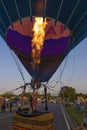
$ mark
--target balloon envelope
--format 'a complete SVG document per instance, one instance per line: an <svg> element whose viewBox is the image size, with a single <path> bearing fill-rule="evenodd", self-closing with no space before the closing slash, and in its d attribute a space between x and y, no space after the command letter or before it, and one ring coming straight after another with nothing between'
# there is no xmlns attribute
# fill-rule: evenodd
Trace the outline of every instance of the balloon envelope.
<svg viewBox="0 0 87 130"><path fill-rule="evenodd" d="M80 41L84 39L87 35L87 0L71 0L73 1L68 0L60 1L62 0L58 0L52 1L54 0L48 0L46 4L44 0L32 0L30 3L29 0L12 0L2 0L4 1L0 1L0 15L1 13L0 20L0 33L2 36L6 41L8 45L16 54L17 55L24 66L33 78L37 78L40 77L42 82L48 81L55 72L65 57L74 47L80 43ZM43 21L45 16L46 17L47 25L46 30L46 34L45 36L43 49L41 52L41 61L39 65L34 67L33 69L32 62L31 52L32 50L31 46L33 35L32 29L34 21L34 17L39 17L37 16L43 17ZM44 11L44 16L43 14Z"/></svg>

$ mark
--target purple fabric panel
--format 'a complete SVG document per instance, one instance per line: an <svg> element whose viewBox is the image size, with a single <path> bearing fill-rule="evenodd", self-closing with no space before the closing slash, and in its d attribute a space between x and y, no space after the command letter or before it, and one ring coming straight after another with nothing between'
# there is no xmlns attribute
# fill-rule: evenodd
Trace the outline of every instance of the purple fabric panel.
<svg viewBox="0 0 87 130"><path fill-rule="evenodd" d="M14 31L10 29L7 31L6 39L9 46L10 44L10 46L19 50L27 53L31 53L31 40L32 38L28 36L25 36L21 34L16 31ZM30 43L30 47L29 45Z"/></svg>
<svg viewBox="0 0 87 130"><path fill-rule="evenodd" d="M10 29L7 31L6 39L9 46L11 46L11 48L14 48L18 50L26 53L31 54L31 48L32 50L31 46L31 42L32 38L28 36L25 36L21 34L16 31L14 31ZM41 53L42 57L44 55L48 55L57 54L65 52L65 51L67 48L69 40L69 37L62 37L64 38L57 39L53 39L45 40L44 46L42 51Z"/></svg>
<svg viewBox="0 0 87 130"><path fill-rule="evenodd" d="M66 48L67 49L69 38L62 37L64 38L57 39L53 39L45 40L44 48L43 49L41 53L41 55L46 55L59 54L65 52Z"/></svg>

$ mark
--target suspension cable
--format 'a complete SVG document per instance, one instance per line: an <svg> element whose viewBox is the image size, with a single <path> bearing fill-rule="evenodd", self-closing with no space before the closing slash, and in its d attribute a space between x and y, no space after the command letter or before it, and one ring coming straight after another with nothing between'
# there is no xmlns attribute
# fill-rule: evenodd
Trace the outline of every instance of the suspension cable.
<svg viewBox="0 0 87 130"><path fill-rule="evenodd" d="M67 55L63 68L61 72L53 81L49 82L50 81L49 79L48 83L52 83L56 81L56 79L58 79L60 75L62 75L66 66L68 59L68 55ZM58 80L57 82L59 82Z"/></svg>
<svg viewBox="0 0 87 130"><path fill-rule="evenodd" d="M19 19L22 25L21 17L18 7L17 2L18 1L14 0L15 5L18 15Z"/></svg>
<svg viewBox="0 0 87 130"><path fill-rule="evenodd" d="M76 36L80 36L78 35L87 27L87 23L79 32ZM80 40L76 40L75 42L75 36L72 42L73 43L75 43L79 41ZM85 35L87 33L86 31ZM84 36L80 37L81 38Z"/></svg>
<svg viewBox="0 0 87 130"><path fill-rule="evenodd" d="M70 84L73 78L73 77L75 70L75 50L74 53L74 58L73 67L70 80L68 81L67 86Z"/></svg>
<svg viewBox="0 0 87 130"><path fill-rule="evenodd" d="M12 52L12 51L8 45L8 47L10 52L15 62L20 73L23 80L24 84L26 84L24 76L22 71L19 65L18 58L16 58ZM5 36L1 29L0 30L0 31L3 35L4 39L5 37ZM6 42L5 43L7 46Z"/></svg>
<svg viewBox="0 0 87 130"><path fill-rule="evenodd" d="M31 4L31 0L29 0L29 4L30 12L30 17L32 23L32 11Z"/></svg>
<svg viewBox="0 0 87 130"><path fill-rule="evenodd" d="M20 66L19 68L18 60L14 55L12 52L11 48L10 51L16 64L19 71L24 82L25 85L25 82L26 84L25 79L22 72Z"/></svg>
<svg viewBox="0 0 87 130"><path fill-rule="evenodd" d="M87 10L82 16L74 27L71 32L73 33L73 32L79 24L87 14Z"/></svg>
<svg viewBox="0 0 87 130"><path fill-rule="evenodd" d="M3 37L4 39L5 37L4 33L1 29L0 27L0 31Z"/></svg>
<svg viewBox="0 0 87 130"><path fill-rule="evenodd" d="M74 67L75 69L74 65L75 67L75 52L74 55L74 59L73 68L70 80L69 81L67 84L67 87L69 85L72 80L74 72ZM62 76L61 78L62 74L61 76L61 67L60 70L60 80L59 78L60 82L59 80L60 84L60 88L62 83L62 86L64 86L62 81L61 80ZM48 87L52 88L56 87L57 83L56 85L51 87L51 86Z"/></svg>
<svg viewBox="0 0 87 130"><path fill-rule="evenodd" d="M66 23L65 28L67 26L70 21L70 20L75 12L80 2L80 0L78 0L71 14Z"/></svg>
<svg viewBox="0 0 87 130"><path fill-rule="evenodd" d="M63 4L63 0L62 0L59 8L58 11L55 21L55 26L57 21L58 20L61 9Z"/></svg>
<svg viewBox="0 0 87 130"><path fill-rule="evenodd" d="M56 90L56 91L48 86L46 87L53 92L57 92L59 90Z"/></svg>
<svg viewBox="0 0 87 130"><path fill-rule="evenodd" d="M12 21L7 10L3 1L4 0L1 0L2 5L5 11L10 23L12 26L13 28Z"/></svg>
<svg viewBox="0 0 87 130"><path fill-rule="evenodd" d="M6 26L3 21L1 17L0 20L0 21L5 29L6 30L7 30Z"/></svg>
<svg viewBox="0 0 87 130"><path fill-rule="evenodd" d="M44 9L43 17L43 21L44 23L46 12L46 10L47 0L45 0Z"/></svg>

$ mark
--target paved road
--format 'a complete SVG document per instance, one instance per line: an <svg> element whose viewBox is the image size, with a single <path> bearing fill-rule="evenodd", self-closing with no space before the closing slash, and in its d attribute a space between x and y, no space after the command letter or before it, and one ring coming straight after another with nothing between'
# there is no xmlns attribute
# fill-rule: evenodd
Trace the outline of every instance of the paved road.
<svg viewBox="0 0 87 130"><path fill-rule="evenodd" d="M54 130L68 130L65 119L63 113L61 106L61 104L59 103L49 103L48 107L49 105L49 111L52 111L54 115ZM44 103L43 105L39 105L39 109L41 109L41 111L44 107Z"/></svg>
<svg viewBox="0 0 87 130"><path fill-rule="evenodd" d="M62 108L60 103L50 103L48 104L49 108L49 111L52 111L54 115L54 130L69 130L67 123L67 121L65 117L64 118L63 108ZM1 114L0 112L0 130L11 130L11 127L13 119L13 113L7 112L9 113ZM43 110L44 108L44 103L40 104L37 105L39 106L37 106L39 110Z"/></svg>
<svg viewBox="0 0 87 130"><path fill-rule="evenodd" d="M0 114L0 130L11 130L11 127L13 119L13 113L6 113L4 114Z"/></svg>

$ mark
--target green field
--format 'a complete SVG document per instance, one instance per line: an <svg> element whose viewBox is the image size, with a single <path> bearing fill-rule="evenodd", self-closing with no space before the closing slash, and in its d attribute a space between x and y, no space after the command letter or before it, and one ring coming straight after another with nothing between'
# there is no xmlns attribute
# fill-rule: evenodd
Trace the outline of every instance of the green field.
<svg viewBox="0 0 87 130"><path fill-rule="evenodd" d="M68 106L66 107L65 107L68 112L69 112L72 117L76 122L79 126L80 126L82 122L82 118L83 112L84 110L80 112L77 112L75 108L76 107L72 107Z"/></svg>

